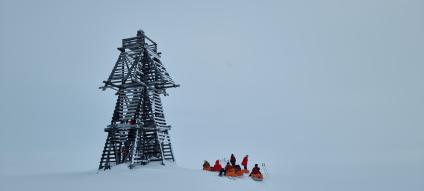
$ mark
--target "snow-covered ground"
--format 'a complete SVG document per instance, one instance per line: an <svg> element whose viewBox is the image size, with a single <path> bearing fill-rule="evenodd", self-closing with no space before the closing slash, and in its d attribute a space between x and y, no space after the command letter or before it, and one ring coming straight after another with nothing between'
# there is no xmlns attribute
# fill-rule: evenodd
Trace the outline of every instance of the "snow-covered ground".
<svg viewBox="0 0 424 191"><path fill-rule="evenodd" d="M393 174L394 169L382 171L376 170L369 170L365 173L352 171L347 169L343 172L336 172L329 169L328 171L316 171L310 168L310 173L298 173L283 171L268 174L262 182L253 181L247 176L240 178L232 179L217 176L217 173L204 171L200 169L189 169L170 164L163 166L159 164L149 164L149 165L130 170L126 165L114 166L112 170L96 172L97 170L77 172L59 173L0 175L0 191L76 191L87 190L91 191L96 190L108 191L127 190L151 190L160 191L179 190L212 191L219 190L260 191L264 190L275 191L324 191L335 190L368 191L382 190L386 191L405 190L419 190L424 187L424 183L421 179L421 170L417 169L413 170L407 169L403 172L398 170L399 173Z"/></svg>
<svg viewBox="0 0 424 191"><path fill-rule="evenodd" d="M278 184L273 184L272 178L261 182L254 181L247 176L233 180L225 177L219 177L216 173L199 170L186 169L173 165L162 166L158 164L150 164L150 165L135 169L129 170L125 165L115 166L112 170L99 172L95 171L91 171L75 173L61 173L49 174L27 175L23 175L1 176L0 190L4 191L19 190L40 190L47 191L70 190L100 190L104 191L129 190L156 190L160 191L179 190L269 190L279 190Z"/></svg>

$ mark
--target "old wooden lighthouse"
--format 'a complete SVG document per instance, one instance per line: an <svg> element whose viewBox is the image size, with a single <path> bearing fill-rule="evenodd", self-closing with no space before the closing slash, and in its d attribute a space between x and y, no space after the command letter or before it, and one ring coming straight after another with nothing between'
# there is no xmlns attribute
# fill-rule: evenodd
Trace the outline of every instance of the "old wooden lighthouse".
<svg viewBox="0 0 424 191"><path fill-rule="evenodd" d="M167 95L166 88L179 87L171 78L160 59L162 54L158 50L157 43L145 35L145 33L140 29L135 37L122 39L122 47L117 48L120 52L119 56L108 78L100 89L105 90L108 88L116 90L117 99L111 122L105 129L107 136L99 166L99 170L104 170L109 169L115 165L125 163L131 168L137 165L143 165L153 161L161 161L163 165L166 160L175 161L168 132L171 126L166 123L160 95Z"/></svg>

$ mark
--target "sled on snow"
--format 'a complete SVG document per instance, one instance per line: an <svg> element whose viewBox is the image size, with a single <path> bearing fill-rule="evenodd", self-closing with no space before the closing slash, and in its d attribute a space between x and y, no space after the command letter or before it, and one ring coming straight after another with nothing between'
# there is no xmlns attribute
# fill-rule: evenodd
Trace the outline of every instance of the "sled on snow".
<svg viewBox="0 0 424 191"><path fill-rule="evenodd" d="M236 170L231 168L232 169L228 169L227 173L226 171L226 176L233 177L239 177L243 176L244 172L244 171L241 170L237 171Z"/></svg>
<svg viewBox="0 0 424 191"><path fill-rule="evenodd" d="M261 174L252 174L251 177L253 180L258 181L262 181L263 179L263 175Z"/></svg>

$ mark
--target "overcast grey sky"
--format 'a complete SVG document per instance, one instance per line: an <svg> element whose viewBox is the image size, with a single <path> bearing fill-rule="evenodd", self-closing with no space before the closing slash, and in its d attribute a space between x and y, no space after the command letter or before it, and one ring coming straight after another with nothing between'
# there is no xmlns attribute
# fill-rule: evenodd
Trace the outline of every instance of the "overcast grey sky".
<svg viewBox="0 0 424 191"><path fill-rule="evenodd" d="M3 173L74 171L96 168L106 136L102 129L110 122L116 97L113 91L102 91L97 89L109 74L118 56L117 50L122 38L133 37L139 28L157 42L163 54L163 62L174 79L182 87L169 90L170 96L163 98L167 120L173 127L171 134L177 161L181 167L199 168L203 159L214 160L234 153L238 155L250 154L253 162L266 162L272 170L293 174L351 174L358 177L371 174L397 177L414 188L423 188L424 170L424 43L424 1L417 0L293 1L105 1L40 1L0 0L0 7L0 167Z"/></svg>

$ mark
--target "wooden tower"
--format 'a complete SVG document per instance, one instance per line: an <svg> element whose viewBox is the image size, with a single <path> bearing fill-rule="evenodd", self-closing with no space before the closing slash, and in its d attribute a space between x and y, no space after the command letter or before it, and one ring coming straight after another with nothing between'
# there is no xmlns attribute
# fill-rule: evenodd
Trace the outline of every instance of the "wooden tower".
<svg viewBox="0 0 424 191"><path fill-rule="evenodd" d="M163 165L165 160L175 161L168 132L172 126L166 124L160 96L162 94L166 96L166 89L179 86L173 81L160 60L161 54L158 50L155 42L145 35L140 29L135 37L123 39L122 46L117 49L121 52L109 77L100 88L105 91L108 88L116 90L117 99L111 123L105 130L107 136L99 166L99 170L106 170L117 164L127 163L131 169L136 165L143 165L153 161L162 161Z"/></svg>

